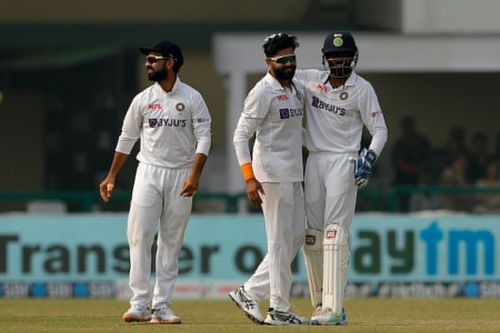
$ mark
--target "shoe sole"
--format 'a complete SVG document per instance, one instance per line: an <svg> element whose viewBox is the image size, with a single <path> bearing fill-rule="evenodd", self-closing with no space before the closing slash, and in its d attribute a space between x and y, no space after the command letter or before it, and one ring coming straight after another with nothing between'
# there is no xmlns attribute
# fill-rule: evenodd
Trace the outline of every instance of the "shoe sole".
<svg viewBox="0 0 500 333"><path fill-rule="evenodd" d="M151 317L147 318L148 317L129 317L126 316L122 317L122 319L123 321L128 323L137 322L149 322L151 319Z"/></svg>
<svg viewBox="0 0 500 333"><path fill-rule="evenodd" d="M337 322L325 322L314 320L313 319L310 323L311 325L320 326L343 326L347 325L347 322L343 321Z"/></svg>
<svg viewBox="0 0 500 333"><path fill-rule="evenodd" d="M228 293L229 297L239 309L241 309L249 319L255 323L260 325L264 325L265 324L263 320L260 320L246 311L245 310L245 309L241 307L237 300L233 297L231 293Z"/></svg>
<svg viewBox="0 0 500 333"><path fill-rule="evenodd" d="M312 324L309 322L295 323L281 322L277 322L273 323L265 322L264 320L263 324L265 325L276 326L306 326Z"/></svg>
<svg viewBox="0 0 500 333"><path fill-rule="evenodd" d="M289 326L293 324L285 323L271 323L265 322L262 324L269 326Z"/></svg>
<svg viewBox="0 0 500 333"><path fill-rule="evenodd" d="M181 319L175 320L158 320L152 319L148 322L151 324L166 324L175 325L180 324L182 323Z"/></svg>

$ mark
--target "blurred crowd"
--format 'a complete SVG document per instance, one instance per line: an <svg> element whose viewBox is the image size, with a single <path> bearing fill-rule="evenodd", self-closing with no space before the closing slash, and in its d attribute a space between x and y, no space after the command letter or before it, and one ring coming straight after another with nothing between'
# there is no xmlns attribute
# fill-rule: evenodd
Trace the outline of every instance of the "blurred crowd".
<svg viewBox="0 0 500 333"><path fill-rule="evenodd" d="M436 209L445 209L481 213L500 213L500 191L494 192L481 189L500 188L499 168L500 164L500 131L494 141L482 132L475 132L468 138L465 130L459 126L450 128L447 140L443 147L433 147L428 139L417 129L416 121L411 117L407 116L401 119L401 126L402 134L393 145L391 162L394 172L393 185L438 185L450 187L449 191L445 193L437 193L433 191L421 192L400 195L398 208L402 211L414 211ZM474 187L472 191L457 191L452 188L456 186L465 187Z"/></svg>

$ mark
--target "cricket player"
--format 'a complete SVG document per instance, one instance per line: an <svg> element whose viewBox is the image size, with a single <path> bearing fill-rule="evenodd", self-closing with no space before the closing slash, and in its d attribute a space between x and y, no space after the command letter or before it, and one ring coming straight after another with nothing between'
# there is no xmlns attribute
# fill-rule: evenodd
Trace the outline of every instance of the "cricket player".
<svg viewBox="0 0 500 333"><path fill-rule="evenodd" d="M171 310L171 301L178 272L178 254L183 242L184 236L192 206L192 198L199 186L199 179L211 145L211 118L207 107L200 93L179 79L178 72L183 63L183 55L178 45L169 41L162 41L152 47L139 49L147 56L145 64L149 80L156 82L135 96L125 116L110 170L100 185L100 195L105 202L109 201L113 191L116 176L126 160L136 142L140 137L140 150L137 156L138 163L128 219L127 235L130 251L130 269L129 284L132 291L130 307L123 316L124 322L139 322L148 321L155 323L180 324L182 320ZM159 223L156 262L156 278L152 298L149 289L149 284L151 269L151 249Z"/></svg>
<svg viewBox="0 0 500 333"><path fill-rule="evenodd" d="M233 140L236 153L246 184L248 200L255 206L262 205L267 237L267 253L251 278L239 288L228 295L254 322L275 325L303 324L309 320L292 312L289 297L292 281L291 263L302 243L305 232L305 211L302 183L303 177L302 154L302 123L304 102L302 86L293 79L296 67L295 49L298 45L296 38L285 33L278 33L266 38L263 45L268 72L252 89L245 100L244 107L235 130ZM259 302L270 293L270 307L264 319L259 310ZM253 160L249 148L249 140L256 134L253 150Z"/></svg>
<svg viewBox="0 0 500 333"><path fill-rule="evenodd" d="M311 324L345 324L346 320L343 305L347 276L349 254L348 245L348 232L355 210L357 190L366 186L374 165L383 148L387 138L387 127L375 91L369 82L354 72L358 59L358 49L352 35L348 32L332 32L325 38L322 50L324 64L328 67L327 71L314 70L297 70L296 77L306 88L306 123L305 144L309 152L306 167L305 182L306 213L308 226L304 248L312 304L315 310L311 319ZM363 126L366 126L372 136L370 145L359 153Z"/></svg>

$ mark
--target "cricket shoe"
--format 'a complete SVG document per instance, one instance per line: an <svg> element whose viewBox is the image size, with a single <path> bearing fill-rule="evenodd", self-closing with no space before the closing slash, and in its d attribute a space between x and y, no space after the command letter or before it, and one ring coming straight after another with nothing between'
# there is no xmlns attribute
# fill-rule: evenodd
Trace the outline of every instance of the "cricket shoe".
<svg viewBox="0 0 500 333"><path fill-rule="evenodd" d="M153 309L152 317L151 318L150 323L155 324L181 324L181 318L176 315L171 308L167 305L163 305Z"/></svg>
<svg viewBox="0 0 500 333"><path fill-rule="evenodd" d="M259 307L259 303L255 300L245 291L243 286L240 287L233 291L229 293L229 296L234 303L240 308L244 311L248 318L258 324L264 324L264 319L260 312Z"/></svg>
<svg viewBox="0 0 500 333"><path fill-rule="evenodd" d="M318 306L314 311L311 320L311 325L347 325L347 320L344 308L342 308L342 312L340 316L334 314L330 308L325 308Z"/></svg>
<svg viewBox="0 0 500 333"><path fill-rule="evenodd" d="M149 307L145 305L141 304L134 304L122 315L122 320L126 322L145 322L150 320L151 318L151 311Z"/></svg>
<svg viewBox="0 0 500 333"><path fill-rule="evenodd" d="M300 325L309 324L309 320L306 318L298 315L290 311L281 311L275 310L272 308L270 308L264 321L265 324L270 325Z"/></svg>

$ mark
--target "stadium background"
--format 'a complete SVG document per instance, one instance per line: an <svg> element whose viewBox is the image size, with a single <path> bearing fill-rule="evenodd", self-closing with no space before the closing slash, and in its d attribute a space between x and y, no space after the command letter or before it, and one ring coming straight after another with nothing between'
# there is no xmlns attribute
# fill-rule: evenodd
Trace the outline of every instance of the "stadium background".
<svg viewBox="0 0 500 333"><path fill-rule="evenodd" d="M351 265L351 296L390 296L439 297L451 296L500 297L498 250L500 207L484 212L477 209L479 198L500 196L499 185L482 189L474 183L450 186L438 183L394 184L392 149L402 133L400 123L403 116L413 116L419 130L436 149L447 145L451 128L463 128L467 147L477 131L488 137L487 153L494 158L500 154L499 103L496 93L500 67L500 24L494 15L500 8L496 0L374 1L367 0L213 1L192 1L172 2L153 0L141 5L131 1L82 2L57 0L44 3L30 0L20 3L0 3L0 111L2 160L0 172L0 297L127 297L126 283L127 259L124 225L135 165L131 159L119 175L118 192L110 206L100 204L96 187L107 170L126 109L132 97L148 84L138 48L166 38L180 43L186 56L181 78L198 89L204 96L213 116L213 149L208 161L183 252L186 272L180 275L178 297L222 297L249 274L265 248L261 216L246 205L241 185L228 185L228 176L238 165L228 157L233 148L227 144L231 127L229 114L237 112L226 99L232 83L218 68L215 42L220 36L263 37L278 31L296 32L304 48L307 36L323 36L330 30L350 30L363 41L381 37L396 42L380 62L390 64L408 40L421 39L414 57L427 65L415 68L401 67L389 71L383 65L362 71L363 62L373 61L371 52L362 52L366 45L360 43L360 73L371 81L378 94L389 128L389 140L368 190L361 192L351 246L352 254L359 254L357 265ZM401 200L421 197L422 202L431 197L438 203L418 214L405 212ZM294 295L306 295L304 267L299 259L295 272ZM249 89L264 72L251 72L242 84ZM446 197L462 199L466 205L445 208ZM457 41L461 49L439 51L440 44ZM431 67L438 47L436 62L448 59L441 69ZM319 68L321 43L306 52L316 54ZM262 59L241 57L242 66ZM260 53L260 43L249 45Z"/></svg>

